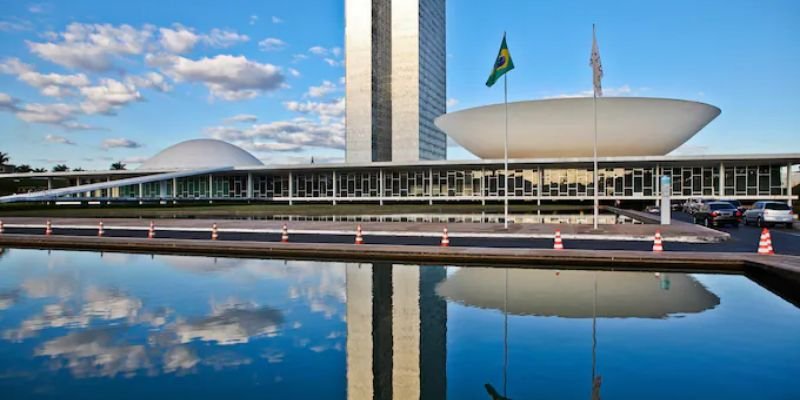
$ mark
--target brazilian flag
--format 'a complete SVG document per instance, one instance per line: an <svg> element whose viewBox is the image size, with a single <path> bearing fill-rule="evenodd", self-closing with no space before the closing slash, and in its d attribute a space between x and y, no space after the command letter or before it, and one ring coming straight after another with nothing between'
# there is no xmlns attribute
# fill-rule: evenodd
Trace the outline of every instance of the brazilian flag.
<svg viewBox="0 0 800 400"><path fill-rule="evenodd" d="M507 46L505 34L504 34L499 52L491 73L486 83L487 88L494 85L498 79L508 72L514 69L514 65L509 51Z"/></svg>

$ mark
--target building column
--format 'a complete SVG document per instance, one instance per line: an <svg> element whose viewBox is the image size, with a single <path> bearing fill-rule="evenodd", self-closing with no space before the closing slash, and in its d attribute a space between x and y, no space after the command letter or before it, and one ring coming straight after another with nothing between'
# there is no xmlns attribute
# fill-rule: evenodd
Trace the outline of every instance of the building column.
<svg viewBox="0 0 800 400"><path fill-rule="evenodd" d="M485 174L485 168L481 168L481 178L480 185L481 195L480 193L481 202L482 206L485 206L486 202L485 185L485 181L486 177Z"/></svg>
<svg viewBox="0 0 800 400"><path fill-rule="evenodd" d="M209 203L213 203L213 177L210 173L208 176L208 186L207 195Z"/></svg>
<svg viewBox="0 0 800 400"><path fill-rule="evenodd" d="M143 183L139 183L138 186L138 194L139 204L141 205L143 202L143 197L144 199L143 192Z"/></svg>
<svg viewBox="0 0 800 400"><path fill-rule="evenodd" d="M790 161L787 165L787 180L786 178L787 186L787 203L791 209L793 203L793 198L792 191L793 187L792 176L792 164Z"/></svg>
<svg viewBox="0 0 800 400"><path fill-rule="evenodd" d="M719 168L719 183L718 187L719 195L718 193L719 198L721 198L725 196L725 190L724 192L725 184L725 170L724 163L720 163Z"/></svg>
<svg viewBox="0 0 800 400"><path fill-rule="evenodd" d="M47 190L52 190L53 188L53 181L52 177L48 177L47 180Z"/></svg>
<svg viewBox="0 0 800 400"><path fill-rule="evenodd" d="M293 205L294 192L294 188L293 175L292 171L289 171L289 206Z"/></svg>
<svg viewBox="0 0 800 400"><path fill-rule="evenodd" d="M335 170L333 170L332 173L332 181L333 179L332 186L333 193L332 196L332 204L335 205L337 204L337 175Z"/></svg>
<svg viewBox="0 0 800 400"><path fill-rule="evenodd" d="M253 181L253 175L252 173L248 173L247 178L247 191L246 196L248 200L248 201L253 199L253 190L254 186Z"/></svg>
<svg viewBox="0 0 800 400"><path fill-rule="evenodd" d="M384 201L384 192L385 188L384 181L384 176L383 169L379 169L379 205L383 207Z"/></svg>
<svg viewBox="0 0 800 400"><path fill-rule="evenodd" d="M544 174L543 167L539 167L538 170L539 179L538 183L537 194L537 206L540 206L537 210L537 216L542 214L541 213L541 208L540 210L542 196ZM597 190L597 188L594 189Z"/></svg>
<svg viewBox="0 0 800 400"><path fill-rule="evenodd" d="M429 205L433 205L433 177L432 168L429 168L429 189L428 193L429 199Z"/></svg>
<svg viewBox="0 0 800 400"><path fill-rule="evenodd" d="M76 187L81 186L81 179L78 175L78 177L76 177ZM84 197L84 193L80 192L75 195L79 198Z"/></svg>
<svg viewBox="0 0 800 400"><path fill-rule="evenodd" d="M177 204L177 178L173 178L172 181L172 192L173 204Z"/></svg>
<svg viewBox="0 0 800 400"><path fill-rule="evenodd" d="M655 182L651 182L654 186L654 190L653 192L656 198L655 203L656 206L660 206L661 197L660 195L662 171L660 166L661 165L657 164L655 170Z"/></svg>

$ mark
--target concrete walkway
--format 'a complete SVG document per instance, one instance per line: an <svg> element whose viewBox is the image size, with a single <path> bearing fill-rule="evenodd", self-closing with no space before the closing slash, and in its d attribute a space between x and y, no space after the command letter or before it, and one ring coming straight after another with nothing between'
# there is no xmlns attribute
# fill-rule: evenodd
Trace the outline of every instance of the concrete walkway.
<svg viewBox="0 0 800 400"><path fill-rule="evenodd" d="M601 225L598 230L593 230L591 225L557 224L511 224L506 231L502 224L456 223L448 224L400 222L362 222L363 235L425 237L441 237L443 228L447 228L451 237L520 238L552 238L556 230L560 229L563 239L631 241L652 241L656 229L660 231L665 242L700 243L716 243L730 239L730 234L700 226L676 221L673 225L635 224ZM192 231L210 231L212 224L216 223L220 232L266 233L277 233L281 231L284 221L248 220L176 219L156 219L155 222L157 230ZM299 221L287 221L289 234L354 235L357 223L349 222ZM99 219L75 218L50 218L53 228L76 229L97 229ZM146 230L149 226L150 220L131 218L116 218L103 220L106 229ZM7 228L39 228L44 230L46 219L30 217L9 217L1 219Z"/></svg>
<svg viewBox="0 0 800 400"><path fill-rule="evenodd" d="M582 269L591 268L651 271L711 272L720 273L746 273L752 270L780 275L800 284L800 256L761 256L745 253L667 252L567 250L537 249L384 245L368 245L313 243L296 243L170 239L154 239L107 237L55 236L39 236L3 234L0 238L0 246L49 249L61 249L150 253L171 253L250 258L285 258L363 262L388 261L400 263L460 265L480 265L564 269Z"/></svg>

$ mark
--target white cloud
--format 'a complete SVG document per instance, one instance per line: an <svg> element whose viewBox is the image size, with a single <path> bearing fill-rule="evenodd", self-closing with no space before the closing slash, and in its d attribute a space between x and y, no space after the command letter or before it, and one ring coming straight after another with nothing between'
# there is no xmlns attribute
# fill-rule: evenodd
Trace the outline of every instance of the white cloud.
<svg viewBox="0 0 800 400"><path fill-rule="evenodd" d="M9 58L0 63L0 72L4 73L17 75L18 79L34 87L38 88L43 95L54 97L62 97L75 94L73 89L86 86L90 84L90 80L86 75L82 74L63 75L54 73L44 74L34 71L32 66L24 63L16 58Z"/></svg>
<svg viewBox="0 0 800 400"><path fill-rule="evenodd" d="M308 58L308 56L304 54L294 54L292 57L292 62L296 63L297 62L304 60Z"/></svg>
<svg viewBox="0 0 800 400"><path fill-rule="evenodd" d="M327 48L320 46L314 46L308 49L308 51L313 54L319 56L325 56L329 54L329 50Z"/></svg>
<svg viewBox="0 0 800 400"><path fill-rule="evenodd" d="M172 88L163 75L155 72L149 72L139 76L130 76L126 78L126 82L137 87L154 89L163 92L169 92Z"/></svg>
<svg viewBox="0 0 800 400"><path fill-rule="evenodd" d="M282 40L277 38L266 38L258 43L260 49L267 52L272 51L277 51L281 50L286 47L287 43Z"/></svg>
<svg viewBox="0 0 800 400"><path fill-rule="evenodd" d="M80 88L81 94L85 97L83 102L80 105L82 111L87 114L104 114L113 115L116 108L123 106L129 103L142 100L142 96L134 85L117 81L113 79L102 79L99 85Z"/></svg>
<svg viewBox="0 0 800 400"><path fill-rule="evenodd" d="M77 144L62 136L49 134L45 136L45 141L51 143L58 144L73 145Z"/></svg>
<svg viewBox="0 0 800 400"><path fill-rule="evenodd" d="M175 24L174 29L168 28L160 28L159 31L161 35L160 44L168 51L179 54L191 51L200 39L200 37L191 30L181 25Z"/></svg>
<svg viewBox="0 0 800 400"><path fill-rule="evenodd" d="M17 110L16 115L24 121L28 122L54 124L58 125L73 119L75 114L78 110L75 106L63 103L44 104L34 103L31 103L20 106Z"/></svg>
<svg viewBox="0 0 800 400"><path fill-rule="evenodd" d="M252 123L257 121L257 116L249 114L240 114L225 119L224 122L227 123Z"/></svg>
<svg viewBox="0 0 800 400"><path fill-rule="evenodd" d="M254 14L249 17L249 24L251 25L255 25L257 22L259 18L258 15L257 15Z"/></svg>
<svg viewBox="0 0 800 400"><path fill-rule="evenodd" d="M11 17L5 20L0 21L0 32L15 32L30 31L34 29L33 24L29 21L14 17Z"/></svg>
<svg viewBox="0 0 800 400"><path fill-rule="evenodd" d="M33 4L29 5L28 10L30 13L39 14L44 13L48 7L44 4Z"/></svg>
<svg viewBox="0 0 800 400"><path fill-rule="evenodd" d="M77 68L95 71L106 71L112 69L114 57L142 54L153 35L155 28L151 25L146 25L139 29L126 24L115 26L108 24L92 24L70 23L64 32L59 34L60 41L39 43L28 41L27 45L32 52L42 58L69 68Z"/></svg>
<svg viewBox="0 0 800 400"><path fill-rule="evenodd" d="M199 60L195 60L173 55L162 55L152 56L148 55L147 60L150 65L160 67L163 72L177 81L201 82L209 88L212 96L226 100L236 100L253 98L262 92L278 90L284 82L285 78L279 68L271 64L263 64L249 60L243 56L219 55L212 58L203 58Z"/></svg>
<svg viewBox="0 0 800 400"><path fill-rule="evenodd" d="M290 101L284 103L284 105L288 110L305 114L313 114L318 116L322 119L343 118L345 110L345 98L341 98L331 102L318 102L308 101L304 102Z"/></svg>
<svg viewBox="0 0 800 400"><path fill-rule="evenodd" d="M247 35L239 34L236 32L214 28L209 34L202 37L203 41L213 47L222 48L226 48L236 44L249 41L249 37Z"/></svg>
<svg viewBox="0 0 800 400"><path fill-rule="evenodd" d="M17 105L18 101L6 93L0 92L0 110L11 111L15 111L17 108L16 103Z"/></svg>
<svg viewBox="0 0 800 400"><path fill-rule="evenodd" d="M460 102L456 99L454 98L449 98L446 103L446 106L449 108L454 107Z"/></svg>
<svg viewBox="0 0 800 400"><path fill-rule="evenodd" d="M125 148L130 149L142 147L143 145L130 139L122 138L112 138L103 140L101 145L104 149L121 148Z"/></svg>
<svg viewBox="0 0 800 400"><path fill-rule="evenodd" d="M301 73L296 69L292 68L288 68L288 73L293 77L300 77L301 75Z"/></svg>
<svg viewBox="0 0 800 400"><path fill-rule="evenodd" d="M275 24L280 24L284 22L283 19L280 18L276 16L272 16L271 19L272 23Z"/></svg>
<svg viewBox="0 0 800 400"><path fill-rule="evenodd" d="M323 61L332 67L337 67L344 66L344 61L342 60L337 60L330 58L324 58Z"/></svg>
<svg viewBox="0 0 800 400"><path fill-rule="evenodd" d="M337 89L336 85L331 82L326 80L322 82L321 86L311 86L306 94L308 96L314 98L318 98L323 97Z"/></svg>
<svg viewBox="0 0 800 400"><path fill-rule="evenodd" d="M232 142L248 150L256 152L298 152L310 147L343 150L345 145L344 97L332 102L288 102L284 103L288 110L303 114L306 116L284 121L276 121L268 123L255 124L246 128L241 128L229 126L219 126L207 128L205 134L215 138Z"/></svg>
<svg viewBox="0 0 800 400"><path fill-rule="evenodd" d="M140 164L144 162L150 158L148 157L140 156L136 156L134 157L130 157L122 159L121 162L125 163L126 164Z"/></svg>

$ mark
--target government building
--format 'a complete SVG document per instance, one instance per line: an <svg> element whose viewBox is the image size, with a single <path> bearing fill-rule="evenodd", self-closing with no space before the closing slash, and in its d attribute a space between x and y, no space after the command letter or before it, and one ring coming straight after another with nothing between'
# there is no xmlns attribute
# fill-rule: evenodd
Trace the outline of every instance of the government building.
<svg viewBox="0 0 800 400"><path fill-rule="evenodd" d="M596 187L593 167L594 119L592 98L547 99L508 103L509 173L504 176L503 153L504 106L499 103L446 114L445 0L411 0L405 1L349 0L345 2L346 33L346 162L340 164L266 165L243 149L219 140L197 139L176 144L154 155L135 170L25 173L0 174L0 179L42 182L19 193L0 197L0 203L21 202L181 203L218 201L297 204L304 203L402 203L503 202L507 186L509 200L516 203L591 202L596 188L601 202L609 204L619 201L657 202L661 198L660 176L672 177L671 198L676 201L699 197L733 199L749 202L760 200L794 201L792 171L800 162L800 154L668 155L718 117L722 110L709 104L677 99L623 97L603 97L597 99L597 121L599 168ZM478 160L446 160L447 136L477 156Z"/></svg>

